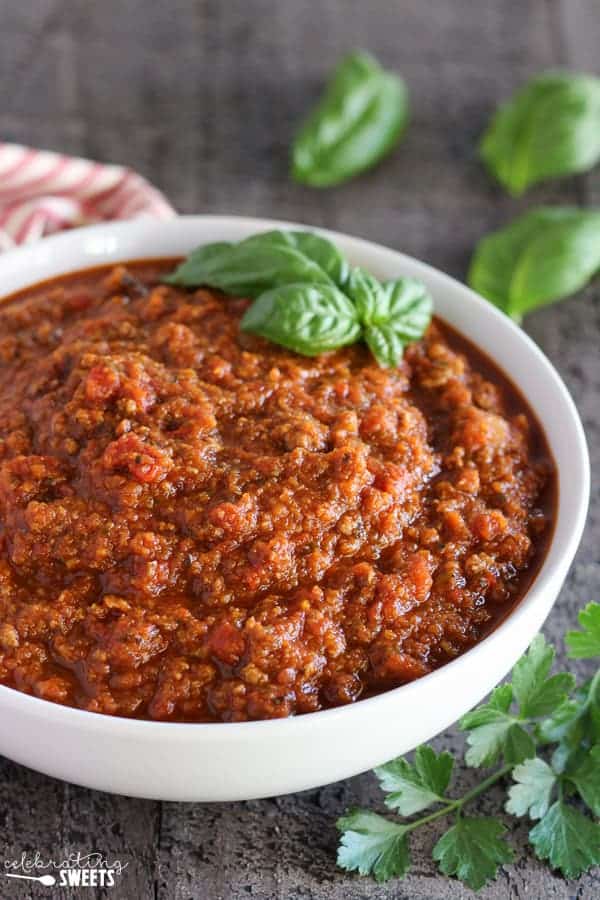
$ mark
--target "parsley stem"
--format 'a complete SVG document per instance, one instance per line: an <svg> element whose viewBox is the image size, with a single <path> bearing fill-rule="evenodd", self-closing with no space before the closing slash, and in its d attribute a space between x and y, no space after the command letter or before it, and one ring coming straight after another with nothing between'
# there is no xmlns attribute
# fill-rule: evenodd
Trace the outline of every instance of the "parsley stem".
<svg viewBox="0 0 600 900"><path fill-rule="evenodd" d="M445 816L455 811L459 814L464 806L481 794L506 775L513 769L513 765L506 764L494 772L474 787L462 797L448 802L439 809L432 813L407 824L406 829L407 833L415 829Z"/></svg>
<svg viewBox="0 0 600 900"><path fill-rule="evenodd" d="M506 764L489 776L464 795L458 802L461 808L464 804L465 805L485 791L491 786L513 770L514 766L510 764Z"/></svg>

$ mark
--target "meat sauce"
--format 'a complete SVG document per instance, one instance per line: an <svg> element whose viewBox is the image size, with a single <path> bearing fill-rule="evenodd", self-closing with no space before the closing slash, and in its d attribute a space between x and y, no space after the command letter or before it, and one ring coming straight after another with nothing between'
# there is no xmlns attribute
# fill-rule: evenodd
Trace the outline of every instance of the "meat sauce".
<svg viewBox="0 0 600 900"><path fill-rule="evenodd" d="M94 269L49 281L7 299L0 307L0 683L43 699L99 713L167 721L237 721L283 717L349 703L419 678L475 645L513 607L531 581L550 538L556 487L552 461L540 428L523 399L489 360L437 319L422 340L410 347L398 369L381 369L360 344L310 360L238 331L248 301L204 289L188 292L159 283L175 262L165 260Z"/></svg>

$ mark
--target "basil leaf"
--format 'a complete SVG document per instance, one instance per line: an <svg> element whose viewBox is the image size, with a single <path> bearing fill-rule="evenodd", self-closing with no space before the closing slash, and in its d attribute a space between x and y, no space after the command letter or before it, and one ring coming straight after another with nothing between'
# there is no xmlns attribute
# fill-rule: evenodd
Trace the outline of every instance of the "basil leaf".
<svg viewBox="0 0 600 900"><path fill-rule="evenodd" d="M354 303L357 309L360 320L366 325L372 322L376 312L382 288L382 284L376 279L364 270L358 267L351 270L346 290Z"/></svg>
<svg viewBox="0 0 600 900"><path fill-rule="evenodd" d="M345 258L335 245L327 239L313 232L294 230L286 231L274 230L247 238L244 244L252 246L268 243L291 248L298 251L321 267L333 282L340 287L344 285L348 278L350 272L350 268Z"/></svg>
<svg viewBox="0 0 600 900"><path fill-rule="evenodd" d="M571 207L540 207L525 214L506 227L482 239L477 247L469 270L468 281L471 287L488 299L517 321L527 312L575 293L586 285L600 267L600 211L584 210Z"/></svg>
<svg viewBox="0 0 600 900"><path fill-rule="evenodd" d="M183 262L178 265L174 272L163 279L164 282L178 286L195 287L209 283L200 279L213 268L218 271L231 252L235 245L230 242L214 242L195 249L188 256Z"/></svg>
<svg viewBox="0 0 600 900"><path fill-rule="evenodd" d="M375 322L380 323L384 316L394 323L396 331L400 334L405 343L410 343L422 337L430 322L433 309L433 301L422 282L409 278L401 278L384 283L382 298L376 315Z"/></svg>
<svg viewBox="0 0 600 900"><path fill-rule="evenodd" d="M373 166L394 147L400 138L408 119L408 103L406 87L400 77L385 72L371 56L361 51L346 56L337 67L322 99L305 123L294 142L292 153L292 174L297 181L316 187L324 187L338 184Z"/></svg>
<svg viewBox="0 0 600 900"><path fill-rule="evenodd" d="M194 287L205 285L239 296L257 297L262 292L278 285L305 281L313 283L332 284L332 280L319 263L288 243L272 237L257 235L239 243L215 243L202 246L192 252L173 274L164 279L169 283L181 286ZM336 271L340 270L340 262L336 261ZM334 265L333 257L328 264Z"/></svg>
<svg viewBox="0 0 600 900"><path fill-rule="evenodd" d="M247 311L241 322L242 330L259 335L273 342L303 355L312 356L356 342L360 338L361 328L355 307L345 294L332 285L299 283L282 286L261 294Z"/></svg>
<svg viewBox="0 0 600 900"><path fill-rule="evenodd" d="M354 269L351 275L347 289L356 306L361 321L364 327L364 339L380 365L386 367L397 365L401 359L406 345L422 337L431 319L432 309L432 299L422 284L412 279L405 278L381 284L368 274L359 269Z"/></svg>
<svg viewBox="0 0 600 900"><path fill-rule="evenodd" d="M510 101L498 110L480 143L480 153L489 171L512 195L519 195L530 186L545 179L586 171L594 166L600 158L600 79L587 75L557 72L544 74L532 80Z"/></svg>

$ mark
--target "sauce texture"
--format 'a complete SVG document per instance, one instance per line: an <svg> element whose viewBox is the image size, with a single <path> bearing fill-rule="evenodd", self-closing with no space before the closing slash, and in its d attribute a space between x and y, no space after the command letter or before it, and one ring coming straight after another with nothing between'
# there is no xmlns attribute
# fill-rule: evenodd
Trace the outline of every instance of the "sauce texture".
<svg viewBox="0 0 600 900"><path fill-rule="evenodd" d="M100 713L169 721L238 721L288 716L345 704L418 678L470 648L513 608L532 578L550 536L555 490L554 466L539 427L523 400L491 362L437 319L422 340L409 347L399 369L380 369L365 348L357 345L309 360L239 331L239 321L249 302L202 289L190 292L160 284L173 260L95 269L47 282L12 297L0 305L0 683L44 699Z"/></svg>

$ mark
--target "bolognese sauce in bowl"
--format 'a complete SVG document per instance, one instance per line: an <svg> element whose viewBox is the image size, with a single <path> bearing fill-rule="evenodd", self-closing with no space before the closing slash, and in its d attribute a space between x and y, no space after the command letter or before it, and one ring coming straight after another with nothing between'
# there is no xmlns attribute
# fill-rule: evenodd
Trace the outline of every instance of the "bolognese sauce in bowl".
<svg viewBox="0 0 600 900"><path fill-rule="evenodd" d="M586 502L585 446L572 402L549 364L518 329L456 282L398 254L347 239L347 252L428 281L437 313L423 337L408 346L398 367L381 368L362 343L307 358L239 329L251 300L205 287L187 289L163 282L181 257L202 240L244 236L253 230L244 220L198 217L169 223L97 227L44 242L56 255L26 249L0 261L17 274L0 307L0 697L31 728L38 715L55 728L55 740L82 740L71 772L23 753L18 734L4 752L45 771L93 786L168 799L223 799L283 792L356 772L416 745L472 706L508 670L546 616L577 544ZM562 508L560 443L535 401L542 379L574 447L577 502ZM83 748L99 734L118 745L125 772L108 760L95 776ZM234 758L248 746L267 754L241 782L228 781ZM134 769L138 752L161 758L155 788ZM527 603L549 564L554 576L546 598L527 612ZM337 732L342 742L338 764L324 744ZM372 744L355 733L376 721ZM415 715L420 685L439 684L423 692L421 717ZM478 662L462 675L454 667L476 655ZM313 732L317 756L306 760ZM516 365L506 365L506 340ZM175 752L186 746L180 771ZM556 549L557 530L569 539ZM520 631L509 628L522 611ZM389 727L389 716L409 717Z"/></svg>

